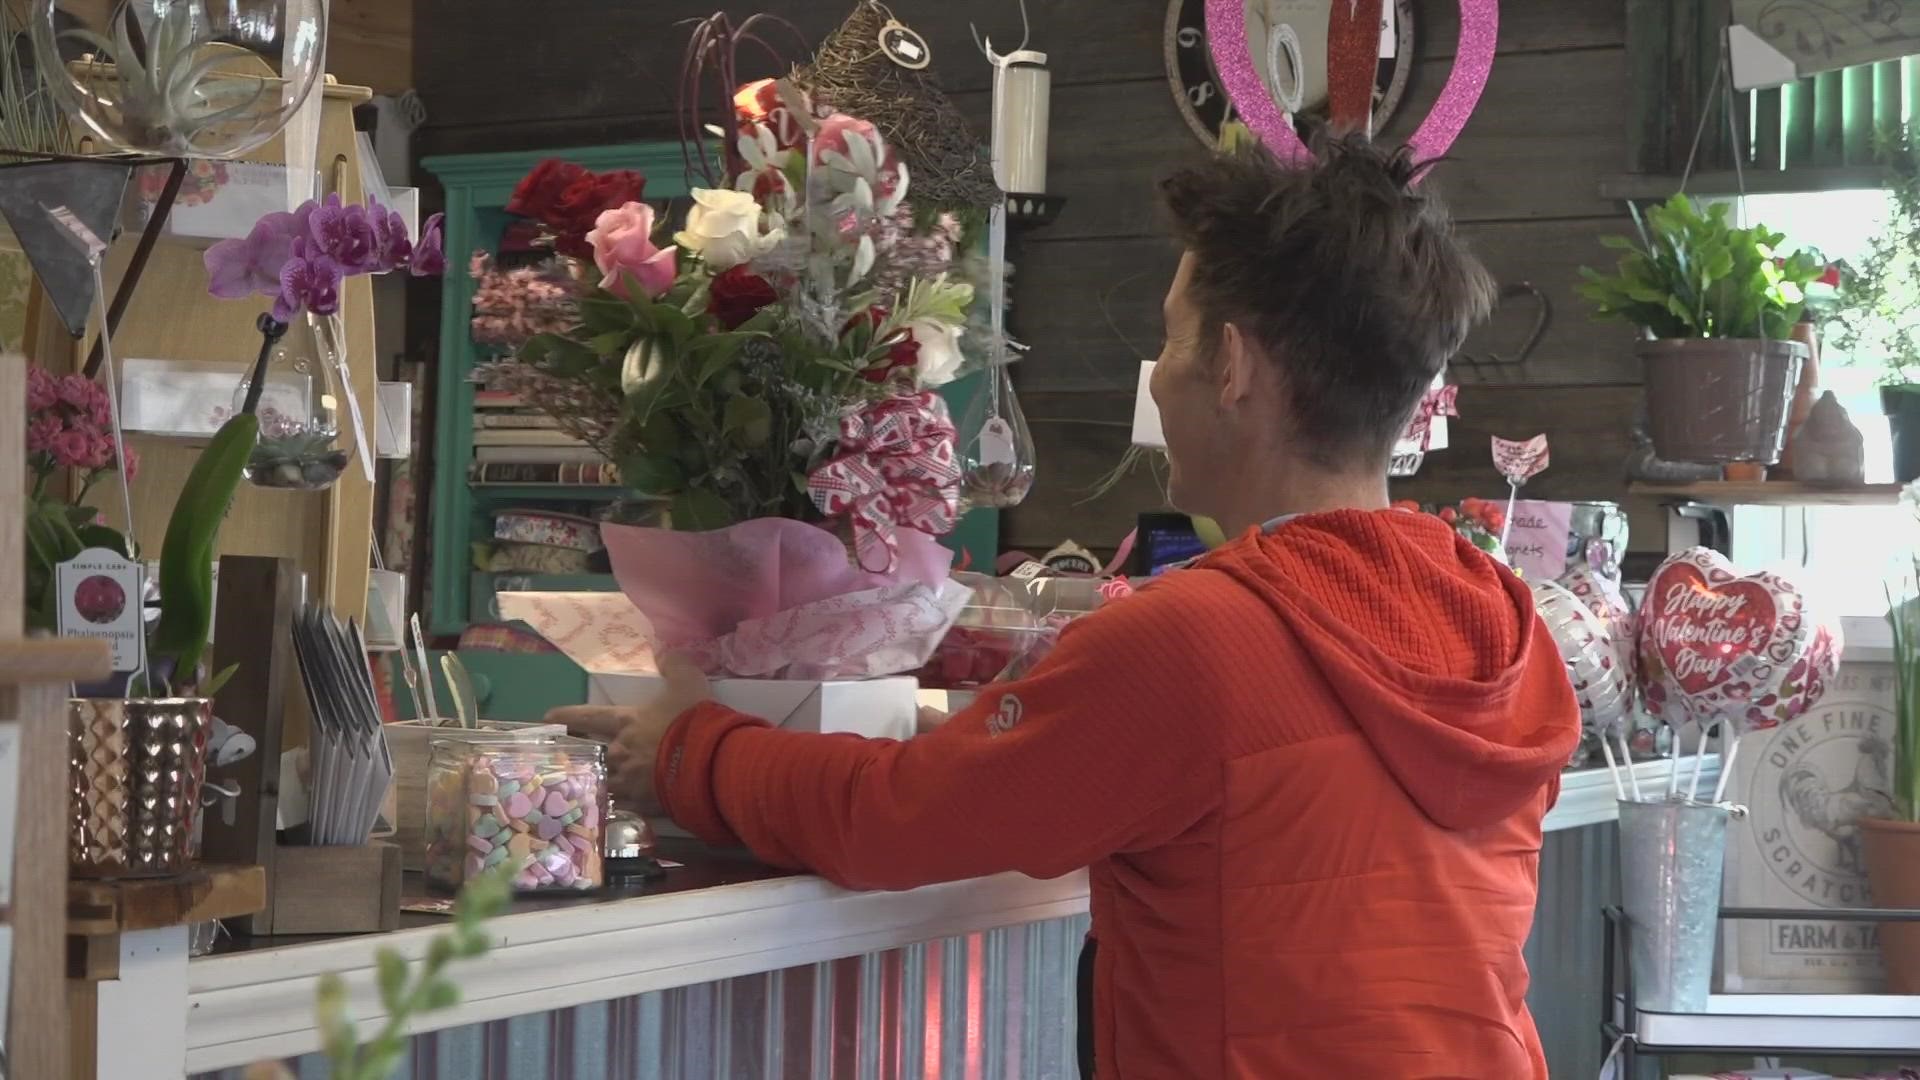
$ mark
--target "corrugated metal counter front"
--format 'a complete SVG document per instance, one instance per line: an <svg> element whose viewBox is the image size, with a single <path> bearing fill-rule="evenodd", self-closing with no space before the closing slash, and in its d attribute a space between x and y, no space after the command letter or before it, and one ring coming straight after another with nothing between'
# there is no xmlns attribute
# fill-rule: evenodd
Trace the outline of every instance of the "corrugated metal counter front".
<svg viewBox="0 0 1920 1080"><path fill-rule="evenodd" d="M402 1080L540 1080L741 1077L895 1077L1070 1078L1073 1074L1073 974L1086 919L1087 887L1082 873L1046 883L1011 874L896 893L853 893L813 877L780 875L736 856L670 845L668 854L688 864L641 894L555 901L527 900L491 925L496 949L457 970L464 1002L425 1021L436 1033L416 1038ZM347 978L351 1011L366 1032L383 1019L373 976L374 951L385 945L417 959L443 920L411 915L402 931L388 935L254 941L187 965L186 1072L218 1076L253 1061L311 1056L320 1044L314 1021L315 981L330 970ZM1536 975L1534 1006L1558 1076L1596 1056L1598 910L1613 893L1613 789L1603 769L1568 774L1548 827L1540 909L1529 957ZM325 1076L317 1057L295 1062L298 1075ZM1664 765L1641 765L1642 783L1664 782Z"/></svg>

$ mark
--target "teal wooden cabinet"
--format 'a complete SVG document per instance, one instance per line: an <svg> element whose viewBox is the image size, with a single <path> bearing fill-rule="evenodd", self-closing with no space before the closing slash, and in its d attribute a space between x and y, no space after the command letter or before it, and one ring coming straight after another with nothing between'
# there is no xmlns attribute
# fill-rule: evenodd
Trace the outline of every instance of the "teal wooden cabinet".
<svg viewBox="0 0 1920 1080"><path fill-rule="evenodd" d="M470 336L470 318L475 282L459 269L475 251L495 251L511 218L503 209L521 179L544 158L562 158L596 171L634 169L646 176L648 201L684 200L691 187L681 146L673 141L526 152L433 156L421 163L445 188L445 246L455 270L444 277L436 389L429 525L430 586L429 625L435 637L456 636L472 624L493 621L485 576L474 574L473 545L490 539L492 513L509 507L553 507L592 512L588 503L609 501L606 489L534 485L470 485L474 433L474 368L483 355ZM948 540L974 568L990 567L997 552L997 512L975 511ZM965 416L972 393L982 392L985 381L977 377L955 383L946 394L956 420Z"/></svg>

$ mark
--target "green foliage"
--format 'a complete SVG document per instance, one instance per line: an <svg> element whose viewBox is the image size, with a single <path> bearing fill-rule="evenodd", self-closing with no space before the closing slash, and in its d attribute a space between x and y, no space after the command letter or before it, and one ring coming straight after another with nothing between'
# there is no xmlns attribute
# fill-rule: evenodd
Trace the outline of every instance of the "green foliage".
<svg viewBox="0 0 1920 1080"><path fill-rule="evenodd" d="M1599 316L1618 318L1641 327L1657 338L1786 338L1805 310L1806 286L1824 272L1825 265L1806 251L1783 257L1777 249L1785 237L1762 226L1739 228L1730 223L1727 204L1712 205L1704 214L1683 194L1635 216L1640 238L1608 237L1605 246L1623 252L1614 273L1605 275L1583 266L1580 294L1595 304Z"/></svg>
<svg viewBox="0 0 1920 1080"><path fill-rule="evenodd" d="M1884 227L1875 233L1859 266L1850 268L1846 284L1828 317L1826 333L1834 347L1861 361L1884 365L1886 384L1920 383L1920 132L1891 128L1875 134L1875 153L1888 170L1891 214Z"/></svg>
<svg viewBox="0 0 1920 1080"><path fill-rule="evenodd" d="M243 471L257 439L260 421L250 412L243 412L226 421L201 453L179 495L163 541L159 571L161 616L149 644L152 659L172 659L176 679L193 681L208 643L213 615L213 564L218 533L243 478Z"/></svg>
<svg viewBox="0 0 1920 1080"><path fill-rule="evenodd" d="M410 1023L421 1015L454 1007L461 1000L458 986L444 974L453 961L476 958L487 952L491 945L484 923L505 911L511 895L510 874L495 870L468 882L457 900L452 929L433 938L417 971L410 973L408 962L391 948L376 952L376 982L386 1020L374 1038L362 1045L356 1023L347 1015L347 993L344 981L332 972L321 978L317 998L318 1024L333 1080L390 1080L405 1051Z"/></svg>

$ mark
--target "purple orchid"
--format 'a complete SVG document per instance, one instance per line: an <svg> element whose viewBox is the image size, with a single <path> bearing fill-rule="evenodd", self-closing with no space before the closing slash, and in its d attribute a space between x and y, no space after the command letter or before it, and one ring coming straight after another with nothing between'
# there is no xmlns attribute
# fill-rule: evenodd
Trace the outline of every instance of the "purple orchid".
<svg viewBox="0 0 1920 1080"><path fill-rule="evenodd" d="M398 212L382 207L375 201L369 200L368 214L375 233L378 265L377 272L385 273L408 266L412 257L413 245L404 216Z"/></svg>
<svg viewBox="0 0 1920 1080"><path fill-rule="evenodd" d="M310 252L307 244L303 241L295 243L292 255L280 274L279 291L272 310L272 316L277 322L288 323L305 310L321 316L338 312L340 287L346 275L335 261L324 252Z"/></svg>
<svg viewBox="0 0 1920 1080"><path fill-rule="evenodd" d="M429 217L422 227L419 240L414 246L411 254L410 273L416 277L442 276L447 267L444 246L444 214L436 213Z"/></svg>
<svg viewBox="0 0 1920 1080"><path fill-rule="evenodd" d="M280 272L290 256L293 242L304 230L300 221L294 214L282 212L264 215L244 239L230 239L211 246L203 256L210 295L226 299L241 299L255 294L275 295L280 289Z"/></svg>
<svg viewBox="0 0 1920 1080"><path fill-rule="evenodd" d="M349 275L381 271L379 241L367 207L343 204L338 194L332 194L311 212L308 233L313 243L335 263L342 273Z"/></svg>

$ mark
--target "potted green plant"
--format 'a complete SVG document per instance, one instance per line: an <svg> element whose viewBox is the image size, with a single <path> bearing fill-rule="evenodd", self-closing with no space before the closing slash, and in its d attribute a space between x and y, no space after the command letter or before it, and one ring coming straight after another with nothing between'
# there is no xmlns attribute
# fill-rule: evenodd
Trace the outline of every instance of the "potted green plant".
<svg viewBox="0 0 1920 1080"><path fill-rule="evenodd" d="M1893 759L1892 817L1866 816L1858 820L1874 905L1892 908L1920 908L1920 533L1917 529L1907 564L1889 585L1889 618L1893 640L1895 716L1891 750ZM1888 924L1881 927L1880 942L1891 993L1920 994L1920 924ZM1914 514L1916 526L1920 526L1920 485L1910 485L1902 496L1902 504Z"/></svg>
<svg viewBox="0 0 1920 1080"><path fill-rule="evenodd" d="M213 617L213 565L218 534L241 480L259 431L256 397L219 429L195 463L175 503L162 544L159 571L161 614L147 641L147 666L116 696L76 697L69 702L69 728L75 826L71 833L70 870L76 877L115 877L174 874L186 868L191 858L191 824L204 777L207 742L213 723L213 697L232 670L210 676L203 665ZM256 382L277 335L263 324L263 344L255 368Z"/></svg>
<svg viewBox="0 0 1920 1080"><path fill-rule="evenodd" d="M1701 210L1688 197L1678 196L1635 217L1639 238L1609 237L1603 243L1623 253L1614 272L1605 274L1584 267L1581 294L1596 305L1597 315L1629 321L1645 334L1637 350L1645 365L1650 433L1658 457L1670 461L1724 464L1742 462L1770 465L1779 460L1785 437L1789 405L1809 350L1790 336L1805 307L1805 287L1825 271L1825 263L1804 252L1783 256L1778 250L1785 237L1762 226L1736 227L1725 203Z"/></svg>
<svg viewBox="0 0 1920 1080"><path fill-rule="evenodd" d="M1903 484L1920 478L1920 141L1912 130L1895 129L1881 132L1876 138L1876 156L1886 168L1890 213L1886 224L1875 232L1863 257L1845 273L1844 285L1827 318L1827 337L1832 346L1858 362L1882 365L1881 397L1892 435L1895 478Z"/></svg>

